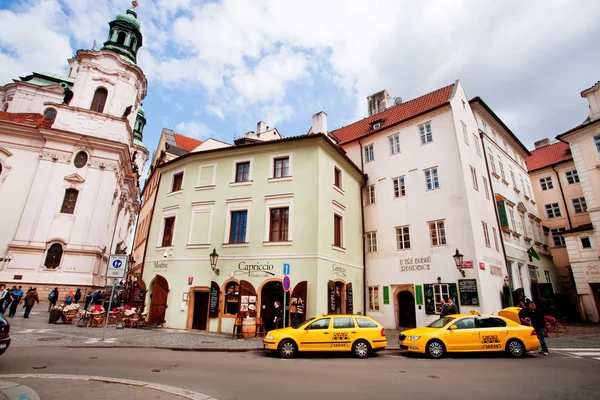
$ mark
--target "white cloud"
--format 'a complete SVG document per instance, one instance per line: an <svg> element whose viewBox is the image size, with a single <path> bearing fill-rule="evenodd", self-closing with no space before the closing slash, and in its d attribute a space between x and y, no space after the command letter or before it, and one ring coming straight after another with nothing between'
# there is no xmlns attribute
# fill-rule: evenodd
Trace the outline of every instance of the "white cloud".
<svg viewBox="0 0 600 400"><path fill-rule="evenodd" d="M211 136L214 132L204 124L200 122L194 121L189 122L181 122L175 126L175 131L197 139L204 140Z"/></svg>
<svg viewBox="0 0 600 400"><path fill-rule="evenodd" d="M213 115L222 120L225 118L223 108L217 105L206 105L205 108L207 112L211 115Z"/></svg>

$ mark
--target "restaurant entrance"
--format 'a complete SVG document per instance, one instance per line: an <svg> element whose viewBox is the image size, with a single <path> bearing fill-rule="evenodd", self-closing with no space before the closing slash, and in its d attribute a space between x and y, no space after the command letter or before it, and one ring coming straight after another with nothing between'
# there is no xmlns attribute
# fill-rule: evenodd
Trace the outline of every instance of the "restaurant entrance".
<svg viewBox="0 0 600 400"><path fill-rule="evenodd" d="M161 275L156 275L151 285L150 302L150 309L148 319L148 324L153 325L160 325L164 324L167 305L167 302L169 287L167 280Z"/></svg>
<svg viewBox="0 0 600 400"><path fill-rule="evenodd" d="M415 299L411 292L406 290L402 290L398 295L399 317L399 327L406 328L416 328L416 322Z"/></svg>
<svg viewBox="0 0 600 400"><path fill-rule="evenodd" d="M206 330L207 326L208 313L209 299L209 292L194 292L194 304L192 324L192 329Z"/></svg>
<svg viewBox="0 0 600 400"><path fill-rule="evenodd" d="M273 281L265 284L262 289L261 294L261 317L267 331L269 330L276 329L275 324L275 318L278 314L282 319L284 293L281 281ZM286 297L286 310L289 305L290 295L289 297L289 293ZM280 306L279 311L275 308L275 302L279 302ZM289 318L286 318L286 326L289 326ZM283 321L279 322L279 328L283 327Z"/></svg>

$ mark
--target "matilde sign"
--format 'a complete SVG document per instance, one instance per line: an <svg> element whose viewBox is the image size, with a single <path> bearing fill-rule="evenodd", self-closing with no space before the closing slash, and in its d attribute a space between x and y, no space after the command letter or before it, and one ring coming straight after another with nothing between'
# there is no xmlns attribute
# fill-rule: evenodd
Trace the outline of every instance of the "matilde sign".
<svg viewBox="0 0 600 400"><path fill-rule="evenodd" d="M246 275L250 277L257 278L274 276L275 275L272 271L275 269L274 265L268 262L257 262L250 264L243 261L239 263L236 271L234 271L234 275Z"/></svg>
<svg viewBox="0 0 600 400"><path fill-rule="evenodd" d="M399 260L400 266L400 272L426 271L430 270L431 257L430 256L426 257L419 257L415 258L411 257Z"/></svg>

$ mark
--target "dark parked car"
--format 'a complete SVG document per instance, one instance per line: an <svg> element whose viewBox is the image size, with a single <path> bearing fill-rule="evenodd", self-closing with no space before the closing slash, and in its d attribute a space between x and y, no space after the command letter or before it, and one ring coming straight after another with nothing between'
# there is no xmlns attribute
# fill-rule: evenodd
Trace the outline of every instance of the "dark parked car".
<svg viewBox="0 0 600 400"><path fill-rule="evenodd" d="M2 355L8 348L10 346L11 340L9 336L10 326L8 322L4 316L0 314L0 355Z"/></svg>

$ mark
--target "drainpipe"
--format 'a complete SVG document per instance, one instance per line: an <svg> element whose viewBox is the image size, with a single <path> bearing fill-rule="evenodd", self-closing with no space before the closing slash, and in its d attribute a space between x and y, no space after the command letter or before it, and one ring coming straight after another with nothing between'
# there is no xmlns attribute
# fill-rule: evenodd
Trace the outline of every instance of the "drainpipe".
<svg viewBox="0 0 600 400"><path fill-rule="evenodd" d="M512 264L510 266L507 258L501 225L498 212L496 205L496 201L492 181L488 160L484 138L484 132L479 129L479 133L481 140L481 144L483 148L484 159L486 166L486 170L488 178L488 183L489 189L491 193L491 198L493 202L494 210L497 222L499 229L498 234L506 266L507 266L507 274L508 272L508 268L512 268ZM508 306L512 306L512 291L511 286L512 282L509 282L509 288L511 292L511 296L509 298L509 302ZM510 273L508 276L510 277Z"/></svg>
<svg viewBox="0 0 600 400"><path fill-rule="evenodd" d="M159 174L158 181L155 190L155 197L153 203L152 209L150 214L150 218L146 235L146 242L144 248L142 263L140 275L140 279L142 279L145 266L145 263L147 252L149 240L149 234L151 230L155 207L158 196L158 192L160 188L161 178L162 180L162 174ZM146 290L148 293L149 288L146 286ZM144 305L142 309L146 308L144 303ZM155 172L158 173L160 172Z"/></svg>
<svg viewBox="0 0 600 400"><path fill-rule="evenodd" d="M565 204L566 213L569 225L569 229L573 228L572 224L568 205L566 201L563 189L561 182L560 177L554 167L553 165L551 169L555 172L557 179L563 202L564 206Z"/></svg>
<svg viewBox="0 0 600 400"><path fill-rule="evenodd" d="M362 249L363 259L363 314L367 316L367 303L366 270L366 253L365 230L365 222L364 209L362 201L364 188L367 186L368 176L363 184L360 189L360 205L361 213L362 231L363 251ZM361 171L364 177L364 170L363 149L362 144L359 139L360 152L361 158Z"/></svg>

